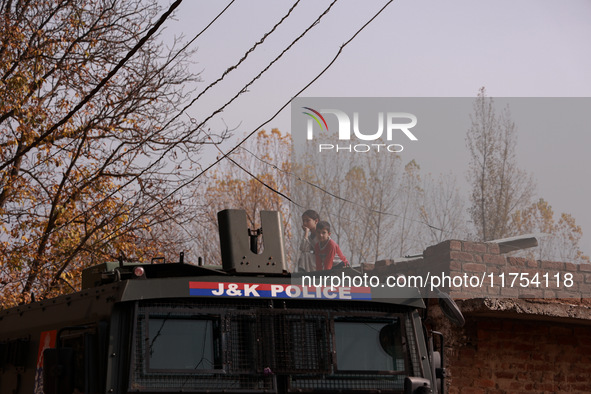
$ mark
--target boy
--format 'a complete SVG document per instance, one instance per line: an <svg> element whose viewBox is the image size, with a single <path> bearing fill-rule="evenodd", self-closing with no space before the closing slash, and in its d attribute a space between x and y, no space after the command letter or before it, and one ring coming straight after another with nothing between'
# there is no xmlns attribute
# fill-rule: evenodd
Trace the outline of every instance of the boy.
<svg viewBox="0 0 591 394"><path fill-rule="evenodd" d="M348 266L349 263L343 254L337 243L330 238L331 232L330 224L325 221L319 221L316 226L316 237L318 238L318 242L314 248L314 252L316 260L316 270L329 270L340 265Z"/></svg>

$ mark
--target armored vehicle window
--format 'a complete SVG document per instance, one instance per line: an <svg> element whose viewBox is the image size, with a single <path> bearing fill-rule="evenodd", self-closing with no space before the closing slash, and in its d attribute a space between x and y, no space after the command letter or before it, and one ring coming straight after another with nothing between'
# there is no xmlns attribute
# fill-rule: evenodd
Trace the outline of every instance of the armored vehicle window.
<svg viewBox="0 0 591 394"><path fill-rule="evenodd" d="M155 317L149 316L145 339L146 343L145 351L149 370L212 370L219 367L219 344L217 332L220 328L217 319L211 318L185 318Z"/></svg>
<svg viewBox="0 0 591 394"><path fill-rule="evenodd" d="M375 304L316 302L275 303L282 308L270 308L268 300L197 300L191 302L183 301L164 303L149 301L139 303L136 313L134 345L130 369L129 391L163 392L165 388L170 391L222 391L279 392L281 387L293 392L319 390L329 392L359 390L402 390L405 376L409 376L415 370L409 352L416 352L412 329L405 309Z"/></svg>
<svg viewBox="0 0 591 394"><path fill-rule="evenodd" d="M402 345L402 334L399 321L382 322L369 320L365 321L353 320L335 320L334 328L337 369L341 371L405 371L405 357Z"/></svg>

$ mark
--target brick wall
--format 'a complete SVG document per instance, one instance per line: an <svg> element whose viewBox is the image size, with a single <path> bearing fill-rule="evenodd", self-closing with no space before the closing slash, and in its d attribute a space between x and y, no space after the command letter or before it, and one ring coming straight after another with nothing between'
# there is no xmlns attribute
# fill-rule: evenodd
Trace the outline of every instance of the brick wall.
<svg viewBox="0 0 591 394"><path fill-rule="evenodd" d="M553 278L557 273L561 278L566 273L572 274L572 286L567 289L542 286L526 288L487 286L471 289L452 287L446 290L456 299L466 319L466 325L461 328L453 326L443 315L434 299L430 299L426 324L443 333L446 339L446 363L448 370L447 386L450 394L467 393L495 394L502 393L591 393L591 264L574 264L566 262L539 261L503 256L497 244L450 240L426 249L422 259L401 262L383 261L364 268L374 274L393 275L425 275L443 272L453 275L495 275L524 272L531 278L536 274Z"/></svg>
<svg viewBox="0 0 591 394"><path fill-rule="evenodd" d="M449 376L448 383L449 393L479 393L483 394L510 393L591 393L591 327L566 323L507 319L500 317L468 317L466 327L454 332L446 351Z"/></svg>
<svg viewBox="0 0 591 394"><path fill-rule="evenodd" d="M455 298L517 298L576 299L580 301L591 298L591 264L575 264L567 262L543 261L512 257L507 257L501 253L497 244L450 240L428 248L423 252L423 258L410 261L396 262L388 260L378 262L374 265L364 265L364 269L375 274L386 275L400 274L409 275L419 275L425 278L444 274L449 277L473 279L470 286L443 286L439 287ZM473 286L480 282L482 286Z"/></svg>
<svg viewBox="0 0 591 394"><path fill-rule="evenodd" d="M424 264L426 268L437 267L441 270L449 270L450 275L455 276L467 274L480 279L484 278L484 285L477 288L473 287L451 288L450 294L455 298L494 297L546 298L550 299L561 298L578 299L591 298L591 264L575 264L567 262L543 261L512 257L507 257L500 253L498 244L451 240L428 248L424 252Z"/></svg>

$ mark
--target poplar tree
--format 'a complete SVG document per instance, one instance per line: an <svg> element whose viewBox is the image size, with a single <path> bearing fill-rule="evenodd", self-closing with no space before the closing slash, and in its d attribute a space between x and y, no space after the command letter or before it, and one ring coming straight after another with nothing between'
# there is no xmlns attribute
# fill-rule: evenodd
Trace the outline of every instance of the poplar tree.
<svg viewBox="0 0 591 394"><path fill-rule="evenodd" d="M487 241L503 238L511 235L511 214L529 205L535 189L535 185L532 176L518 167L516 155L517 131L514 123L511 119L509 109L505 108L501 113L497 113L493 99L486 96L485 88L481 88L474 104L474 111L471 117L472 124L466 135L466 143L470 153L470 160L468 174L468 180L471 185L470 206L469 211L476 233L477 238L482 241Z"/></svg>

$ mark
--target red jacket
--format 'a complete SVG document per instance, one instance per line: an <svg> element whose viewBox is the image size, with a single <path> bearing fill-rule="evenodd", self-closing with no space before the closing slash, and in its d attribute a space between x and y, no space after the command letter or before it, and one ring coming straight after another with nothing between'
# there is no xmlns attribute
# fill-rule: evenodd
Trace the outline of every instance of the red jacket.
<svg viewBox="0 0 591 394"><path fill-rule="evenodd" d="M314 248L314 252L316 260L316 270L328 270L333 268L333 264L337 264L343 262L346 267L350 264L346 258L337 243L330 238L323 247L319 241Z"/></svg>

